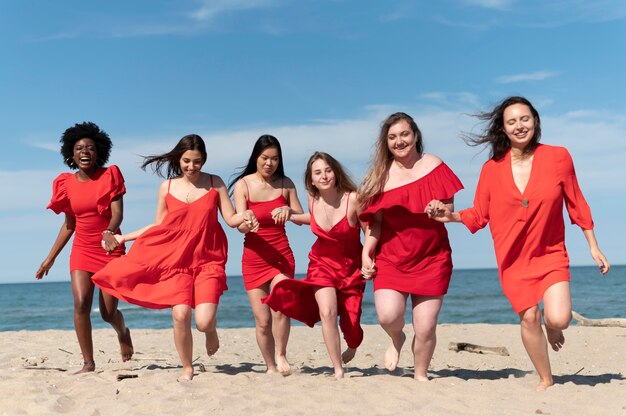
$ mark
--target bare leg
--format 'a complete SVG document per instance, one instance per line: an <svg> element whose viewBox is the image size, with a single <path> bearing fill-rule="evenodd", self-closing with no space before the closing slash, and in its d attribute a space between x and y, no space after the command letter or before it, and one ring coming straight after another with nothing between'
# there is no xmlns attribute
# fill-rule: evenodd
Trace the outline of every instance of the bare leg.
<svg viewBox="0 0 626 416"><path fill-rule="evenodd" d="M121 356L123 362L127 361L132 357L134 350L130 334L130 330L126 327L123 315L118 308L118 299L100 290L99 301L100 312L104 321L110 323L116 332L120 346Z"/></svg>
<svg viewBox="0 0 626 416"><path fill-rule="evenodd" d="M342 353L341 358L343 363L346 364L351 361L354 357L358 349L354 348L347 347L345 351Z"/></svg>
<svg viewBox="0 0 626 416"><path fill-rule="evenodd" d="M320 314L322 325L322 331L327 350L333 366L335 378L341 380L344 376L344 371L342 363L341 348L341 344L337 322L337 300L336 289L333 287L321 287L315 291L315 298L317 302Z"/></svg>
<svg viewBox="0 0 626 416"><path fill-rule="evenodd" d="M544 309L544 323L546 330L547 339L553 350L558 352L563 347L565 340L562 330L567 329L572 318L571 309L572 311L571 302L570 287L569 282L564 281L555 284L549 287L545 292L543 297Z"/></svg>
<svg viewBox="0 0 626 416"><path fill-rule="evenodd" d="M74 325L82 355L84 364L82 369L74 374L78 374L95 371L95 365L93 352L92 329L90 316L92 305L94 289L94 285L91 280L91 273L85 271L75 270L71 272L72 291L74 300Z"/></svg>
<svg viewBox="0 0 626 416"><path fill-rule="evenodd" d="M539 383L536 388L538 390L544 390L553 384L553 381L548 353L547 346L547 342L541 326L541 314L538 306L534 306L519 313L521 328L521 335L524 346L535 368L539 375L540 379Z"/></svg>
<svg viewBox="0 0 626 416"><path fill-rule="evenodd" d="M214 355L219 349L219 339L216 328L217 323L216 319L218 304L212 303L204 303L196 305L195 314L196 327L201 332L205 333L205 342L207 353L210 356Z"/></svg>
<svg viewBox="0 0 626 416"><path fill-rule="evenodd" d="M401 349L406 339L406 336L403 331L404 323L404 314L406 307L407 294L387 289L381 289L374 292L376 310L381 326L391 338L391 344L386 351L384 357L384 366L390 371L394 371L397 367L399 360Z"/></svg>
<svg viewBox="0 0 626 416"><path fill-rule="evenodd" d="M183 371L181 375L177 380L180 381L189 381L193 379L194 373L192 362L193 346L193 340L191 330L191 321L192 311L190 306L182 304L180 305L176 305L172 308L172 312L174 336L175 345L183 366Z"/></svg>
<svg viewBox="0 0 626 416"><path fill-rule="evenodd" d="M436 344L436 328L438 316L442 306L443 300L443 296L432 297L412 295L413 311L412 315L414 332L415 334L412 346L414 357L414 367L415 369L414 378L419 381L428 381L428 368L433 355Z"/></svg>
<svg viewBox="0 0 626 416"><path fill-rule="evenodd" d="M272 332L275 343L275 357L277 370L284 376L287 376L291 374L291 366L286 357L287 351L287 345L290 333L291 323L290 318L280 312L277 312L270 309L272 318ZM287 277L279 273L272 281L272 285L287 278Z"/></svg>
<svg viewBox="0 0 626 416"><path fill-rule="evenodd" d="M274 337L272 331L272 316L269 307L261 302L261 299L269 294L269 282L260 287L247 291L248 296L252 309L255 320L256 328L256 335L257 343L267 367L267 373L273 373L278 372L275 359L275 346Z"/></svg>

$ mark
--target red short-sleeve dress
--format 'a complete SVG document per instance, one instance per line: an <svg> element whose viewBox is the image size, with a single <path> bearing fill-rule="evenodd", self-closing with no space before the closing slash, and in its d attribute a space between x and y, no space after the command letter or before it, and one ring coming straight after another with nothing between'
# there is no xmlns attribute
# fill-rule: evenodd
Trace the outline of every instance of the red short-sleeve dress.
<svg viewBox="0 0 626 416"><path fill-rule="evenodd" d="M309 254L309 264L306 278L302 280L285 279L274 285L271 295L261 300L272 308L311 327L321 320L315 296L315 290L320 287L333 287L337 289L337 302L340 327L349 348L356 348L362 343L363 331L360 325L361 306L365 283L360 270L362 247L360 240L360 225L351 226L346 215L328 231L318 225L311 211L311 231L318 237Z"/></svg>
<svg viewBox="0 0 626 416"><path fill-rule="evenodd" d="M443 200L452 198L463 186L459 179L443 161L425 176L415 181L399 187L385 191L373 197L372 201L359 216L363 222L372 222L375 214L382 211L381 233L375 257L377 273L374 279L374 290L390 289L405 293L426 296L440 296L447 293L452 270L451 250L446 229L444 225L428 217L424 212L426 206L432 199Z"/></svg>
<svg viewBox="0 0 626 416"><path fill-rule="evenodd" d="M242 273L245 289L250 290L256 288L273 279L276 275L281 274L293 279L295 272L295 260L285 230L285 224L276 224L271 216L271 211L278 207L289 205L287 200L281 192L280 196L272 200L257 202L248 200L248 209L252 210L259 222L259 230L255 233L247 233L244 238L244 248L242 258Z"/></svg>
<svg viewBox="0 0 626 416"><path fill-rule="evenodd" d="M83 182L79 181L75 173L62 173L53 182L53 192L51 200L47 207L57 214L63 213L75 217L76 224L70 258L70 271L79 270L95 273L116 257L123 255L125 251L124 245L118 246L113 252L108 255L101 245L102 233L109 225L112 215L110 207L112 200L119 195L123 195L126 191L122 174L117 166L113 165L108 167L98 168L90 180Z"/></svg>
<svg viewBox="0 0 626 416"><path fill-rule="evenodd" d="M530 177L523 194L519 191L513 179L510 150L501 161L488 160L483 166L476 191L473 208L460 211L462 221L473 234L489 224L493 240L502 289L515 311L520 312L538 304L547 288L560 281L569 281L569 260L564 241L564 228L563 207L564 201L572 223L584 229L593 229L593 222L590 209L579 187L571 157L565 148L540 144L534 151Z"/></svg>
<svg viewBox="0 0 626 416"><path fill-rule="evenodd" d="M127 255L114 260L92 277L93 282L106 292L124 301L153 309L161 309L183 304L193 307L201 303L218 303L223 291L227 290L225 267L227 259L227 238L217 218L219 195L216 189L212 188L206 194L189 204L177 199L168 192L165 198L168 212L161 224L152 227L135 240Z"/></svg>

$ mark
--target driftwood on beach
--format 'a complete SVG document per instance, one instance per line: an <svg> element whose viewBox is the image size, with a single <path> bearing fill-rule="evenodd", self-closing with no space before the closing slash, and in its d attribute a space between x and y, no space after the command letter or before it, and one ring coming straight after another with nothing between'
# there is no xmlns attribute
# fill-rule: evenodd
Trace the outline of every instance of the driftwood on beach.
<svg viewBox="0 0 626 416"><path fill-rule="evenodd" d="M465 343L449 342L449 350L458 352L463 351L481 354L495 354L503 356L509 356L508 350L504 347L488 347L469 343Z"/></svg>
<svg viewBox="0 0 626 416"><path fill-rule="evenodd" d="M572 315L577 325L584 326L607 327L626 327L626 318L615 318L593 319L587 318L581 315L574 311L572 311Z"/></svg>

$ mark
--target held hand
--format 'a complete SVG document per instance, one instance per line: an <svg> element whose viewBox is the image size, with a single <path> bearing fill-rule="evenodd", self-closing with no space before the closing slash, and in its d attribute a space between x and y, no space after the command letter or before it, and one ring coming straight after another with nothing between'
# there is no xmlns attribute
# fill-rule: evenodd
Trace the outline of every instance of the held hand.
<svg viewBox="0 0 626 416"><path fill-rule="evenodd" d="M103 249L107 251L107 255L113 251L120 245L120 241L118 240L118 236L120 237L122 236L111 234L113 233L107 232L102 234L101 247L102 245Z"/></svg>
<svg viewBox="0 0 626 416"><path fill-rule="evenodd" d="M45 259L42 263L39 268L36 272L35 277L38 280L42 279L45 275L46 276L53 265L54 264L54 260Z"/></svg>
<svg viewBox="0 0 626 416"><path fill-rule="evenodd" d="M288 221L291 215L291 211L289 207L287 206L283 206L281 207L275 208L271 213L272 218L275 222L277 224L283 224L287 221Z"/></svg>
<svg viewBox="0 0 626 416"><path fill-rule="evenodd" d="M599 270L602 275L606 275L609 271L610 269L610 265L608 261L601 251L597 248L592 248L590 251L592 257L597 264L599 268Z"/></svg>
<svg viewBox="0 0 626 416"><path fill-rule="evenodd" d="M259 223L256 217L252 211L250 210L246 210L243 214L243 218L245 226L248 228L247 232L257 232L259 228Z"/></svg>
<svg viewBox="0 0 626 416"><path fill-rule="evenodd" d="M451 212L448 206L442 202L438 200L431 200L427 205L424 211L428 216L430 218L443 223L451 222Z"/></svg>
<svg viewBox="0 0 626 416"><path fill-rule="evenodd" d="M367 256L363 258L361 271L364 278L364 279L368 280L372 279L375 275L376 274L375 261L368 256Z"/></svg>

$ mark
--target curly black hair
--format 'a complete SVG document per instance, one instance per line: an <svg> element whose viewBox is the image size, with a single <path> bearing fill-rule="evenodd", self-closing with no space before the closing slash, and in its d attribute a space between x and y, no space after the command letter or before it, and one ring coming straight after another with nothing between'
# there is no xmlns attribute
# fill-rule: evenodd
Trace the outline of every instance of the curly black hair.
<svg viewBox="0 0 626 416"><path fill-rule="evenodd" d="M97 158L96 164L100 167L105 165L108 161L112 146L112 142L108 134L102 130L93 122L78 123L71 127L65 130L60 140L61 146L60 152L66 165L72 169L78 169L73 159L74 146L76 142L84 138L88 138L93 140L96 146Z"/></svg>

